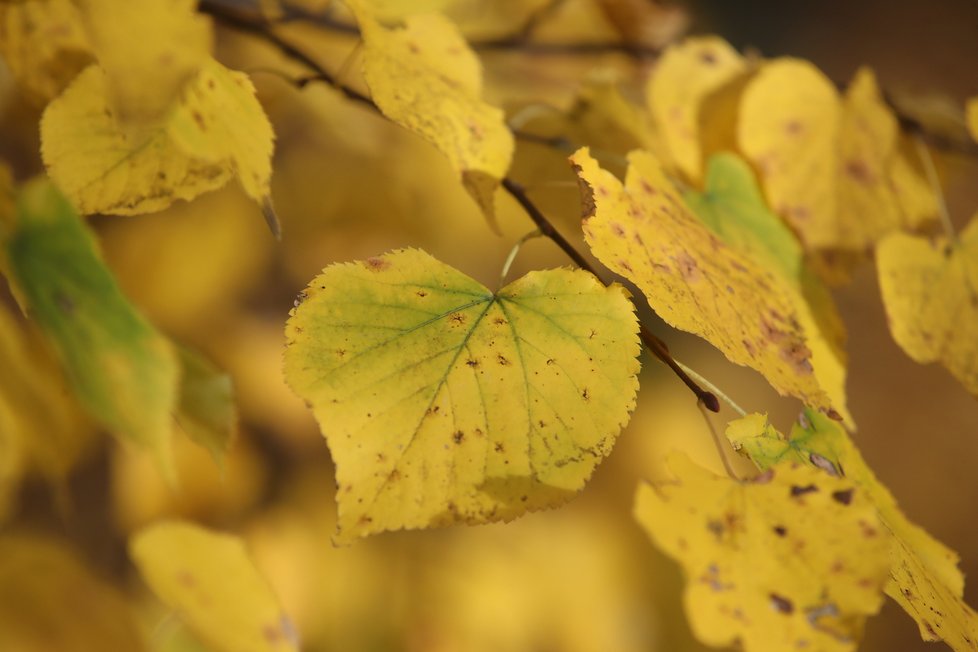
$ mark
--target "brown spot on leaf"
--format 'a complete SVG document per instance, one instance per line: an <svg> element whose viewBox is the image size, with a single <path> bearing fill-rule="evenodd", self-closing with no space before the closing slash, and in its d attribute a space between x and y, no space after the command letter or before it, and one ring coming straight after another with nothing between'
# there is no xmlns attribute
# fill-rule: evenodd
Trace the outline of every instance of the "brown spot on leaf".
<svg viewBox="0 0 978 652"><path fill-rule="evenodd" d="M194 120L202 131L206 131L207 128L206 123L201 113L196 110L192 112L192 116Z"/></svg>
<svg viewBox="0 0 978 652"><path fill-rule="evenodd" d="M772 528L775 534L780 537L785 537L787 533L787 529L783 526L777 525Z"/></svg>
<svg viewBox="0 0 978 652"><path fill-rule="evenodd" d="M854 181L861 184L868 185L874 184L876 180L875 176L865 161L858 159L851 159L846 162L844 169L847 175Z"/></svg>
<svg viewBox="0 0 978 652"><path fill-rule="evenodd" d="M499 364L503 366L507 366L511 364L509 360L504 356L502 354L498 354L497 356L497 360Z"/></svg>
<svg viewBox="0 0 978 652"><path fill-rule="evenodd" d="M470 358L471 359L466 360L466 365L467 365L473 368L477 367L479 364L478 360Z"/></svg>
<svg viewBox="0 0 978 652"><path fill-rule="evenodd" d="M498 453L502 453L505 452L505 448L503 443L499 442L497 442L494 446L494 451Z"/></svg>
<svg viewBox="0 0 978 652"><path fill-rule="evenodd" d="M582 392L582 396L583 400L588 401L590 397L589 392L587 388L584 388Z"/></svg>
<svg viewBox="0 0 978 652"><path fill-rule="evenodd" d="M831 496L835 501L841 503L839 504L847 505L851 504L852 498L853 498L854 490L850 488L851 489L834 491Z"/></svg>
<svg viewBox="0 0 978 652"><path fill-rule="evenodd" d="M771 601L771 606L780 613L788 615L792 614L794 610L794 604L788 599L775 593L770 593L769 597Z"/></svg>
<svg viewBox="0 0 978 652"><path fill-rule="evenodd" d="M818 491L818 487L813 484L809 484L804 486L793 485L790 489L790 494L792 497L796 497L811 493Z"/></svg>
<svg viewBox="0 0 978 652"><path fill-rule="evenodd" d="M460 325L465 323L466 319L465 315L461 313L455 312L450 315L449 319L453 324Z"/></svg>
<svg viewBox="0 0 978 652"><path fill-rule="evenodd" d="M809 454L809 459L812 464L818 468L835 477L839 477L842 475L837 467L830 460L817 453L813 452Z"/></svg>
<svg viewBox="0 0 978 652"><path fill-rule="evenodd" d="M697 261L687 252L683 251L674 259L678 266L678 270L686 283L694 283L699 281L702 277Z"/></svg>
<svg viewBox="0 0 978 652"><path fill-rule="evenodd" d="M800 121L796 119L787 121L784 126L784 130L786 134L793 136L797 136L804 132L804 124Z"/></svg>
<svg viewBox="0 0 978 652"><path fill-rule="evenodd" d="M455 444L461 444L464 439L464 431L459 430L452 434L452 439Z"/></svg>
<svg viewBox="0 0 978 652"><path fill-rule="evenodd" d="M375 271L382 271L387 269L390 267L390 263L386 259L379 257L371 257L366 260L366 265L370 270Z"/></svg>
<svg viewBox="0 0 978 652"><path fill-rule="evenodd" d="M493 324L498 325L504 325L507 323L505 319L501 317L497 317L493 320Z"/></svg>
<svg viewBox="0 0 978 652"><path fill-rule="evenodd" d="M427 296L427 294L424 290L420 290L416 292L416 295L421 298L423 298Z"/></svg>
<svg viewBox="0 0 978 652"><path fill-rule="evenodd" d="M700 62L706 65L711 66L717 64L717 58L714 52L710 50L704 50L700 52L699 57Z"/></svg>

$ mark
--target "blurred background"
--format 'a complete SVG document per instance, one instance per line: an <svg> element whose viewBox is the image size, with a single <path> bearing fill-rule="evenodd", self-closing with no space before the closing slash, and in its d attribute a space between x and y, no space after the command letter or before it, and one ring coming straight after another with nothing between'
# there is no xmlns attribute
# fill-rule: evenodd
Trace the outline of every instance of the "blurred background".
<svg viewBox="0 0 978 652"><path fill-rule="evenodd" d="M269 234L258 209L235 184L154 215L93 218L107 260L127 294L163 332L204 352L233 376L239 413L238 436L223 470L203 450L176 438L182 488L172 493L149 460L99 433L61 388L49 356L25 323L22 349L0 353L0 387L31 381L37 409L37 450L14 453L0 436L0 575L0 627L27 620L54 634L29 650L121 649L204 650L143 588L126 557L124 540L133 530L165 515L177 515L243 535L311 651L510 651L545 652L697 650L682 616L680 571L651 545L630 516L636 483L663 477L662 457L677 448L722 474L707 426L688 391L656 360L644 355L638 408L612 454L579 497L561 510L528 515L512 524L386 534L340 549L329 542L335 526L333 469L327 448L306 406L285 387L281 373L284 323L297 293L326 265L416 246L494 288L509 250L534 225L507 196L498 196L502 237L494 236L440 154L424 142L319 83L299 90L285 80L306 72L261 41L217 23L217 56L224 64L250 73L277 134L272 190L284 237L279 244ZM422 7L447 9L479 49L487 77L485 96L532 132L558 137L557 146L520 141L512 175L568 237L579 244L579 193L566 161L567 147L593 142L607 160L620 160L633 142L591 110L586 90L595 82L616 83L623 97L640 106L656 50L686 34L717 33L743 51L808 58L841 85L863 64L873 67L889 97L936 128L960 131L964 98L978 95L978 4L973 1L814 3L599 0L384 1L392 14ZM978 578L978 404L939 365L917 366L889 337L872 263L834 293L849 332L849 403L863 455L911 518L961 554L965 578ZM774 425L786 431L801 406L777 396L756 373L730 364L709 346L644 314L643 320L686 362L750 411L769 412ZM0 63L0 153L19 182L41 172L37 126L43 104L19 87ZM318 21L285 20L277 31L357 88L356 35ZM978 158L938 151L936 157L953 220L960 230L978 208ZM869 621L862 650L925 650L914 623L889 601L880 616ZM226 5L279 18L301 14L345 20L328 1ZM523 246L510 275L570 263L553 244L538 238ZM629 48L538 48L491 45L523 31L533 15L541 16L527 37L534 44L626 43ZM1 317L23 322L3 287ZM117 625L121 613L136 611L136 633ZM964 598L978 606L978 582L970 582ZM735 415L727 409L712 420L719 430ZM49 605L37 614L23 604Z"/></svg>

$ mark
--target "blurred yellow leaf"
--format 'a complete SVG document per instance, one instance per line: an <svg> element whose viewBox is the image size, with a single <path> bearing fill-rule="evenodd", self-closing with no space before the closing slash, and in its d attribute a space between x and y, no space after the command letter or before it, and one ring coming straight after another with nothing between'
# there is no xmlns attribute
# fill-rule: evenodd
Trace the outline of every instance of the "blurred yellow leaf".
<svg viewBox="0 0 978 652"><path fill-rule="evenodd" d="M42 155L51 176L84 214L96 213L133 214L162 210L178 198L188 200L221 186L234 174L250 197L264 204L268 202L273 133L246 75L228 69L209 58L162 121L150 128L136 129L126 127L111 108L107 97L109 78L99 66L90 66L47 108L41 121Z"/></svg>
<svg viewBox="0 0 978 652"><path fill-rule="evenodd" d="M765 64L744 91L739 113L738 136L743 153L759 168L769 203L799 234L808 249L841 249L862 253L890 231L918 226L937 217L936 200L924 177L916 172L897 146L898 122L882 100L873 73L868 69L859 69L844 98L840 99L832 83L810 62L792 59L779 59Z"/></svg>
<svg viewBox="0 0 978 652"><path fill-rule="evenodd" d="M966 111L966 119L969 132L974 140L978 142L978 96L967 100Z"/></svg>
<svg viewBox="0 0 978 652"><path fill-rule="evenodd" d="M926 238L900 233L890 235L878 245L876 255L880 287L891 333L898 344L911 358L920 363L941 362L972 395L978 396L978 214L956 240L950 243L943 239L933 243Z"/></svg>
<svg viewBox="0 0 978 652"><path fill-rule="evenodd" d="M732 153L722 153L710 158L707 168L704 193L688 192L684 198L697 216L732 247L747 257L762 264L783 280L811 354L812 369L819 385L827 394L833 407L851 423L846 406L845 380L846 376L846 357L843 349L845 330L830 292L806 264L800 244L787 226L765 204L751 169L742 159Z"/></svg>
<svg viewBox="0 0 978 652"><path fill-rule="evenodd" d="M180 617L217 652L250 652L295 651L299 649L298 636L289 619L282 611L268 584L255 567L242 542L238 537L213 532L190 523L179 521L164 521L140 531L130 539L129 552L146 582L165 603L178 612Z"/></svg>
<svg viewBox="0 0 978 652"><path fill-rule="evenodd" d="M508 520L530 510L556 506L580 490L598 463L607 455L633 407L639 369L637 327L631 304L621 286L606 288L587 272L565 270L535 271L495 292L419 250L402 250L362 262L331 266L309 284L286 327L285 377L295 392L311 403L337 465L339 517L338 537L346 541L383 530Z"/></svg>
<svg viewBox="0 0 978 652"><path fill-rule="evenodd" d="M122 122L150 124L163 117L182 90L209 58L213 38L209 19L196 13L196 0L142 0L135 2L124 0L79 0L82 17L99 64L106 75L108 104L116 118Z"/></svg>
<svg viewBox="0 0 978 652"><path fill-rule="evenodd" d="M692 180L699 180L702 173L701 110L706 99L725 85L737 79L747 70L746 62L725 40L715 36L692 37L667 49L659 61L646 89L646 101L664 139L671 159L680 170Z"/></svg>
<svg viewBox="0 0 978 652"><path fill-rule="evenodd" d="M74 76L93 61L89 39L83 27L78 9L70 0L29 0L21 2L0 2L0 53L15 78L35 100L45 104L62 92Z"/></svg>
<svg viewBox="0 0 978 652"><path fill-rule="evenodd" d="M52 541L33 536L7 534L0 539L0 649L12 652L71 652L114 651L139 652L147 648L127 603L121 594L96 577L68 549Z"/></svg>
<svg viewBox="0 0 978 652"><path fill-rule="evenodd" d="M923 640L943 640L957 652L972 652L978 639L978 614L963 601L964 578L957 567L958 555L905 517L889 490L879 482L842 426L818 412L808 409L786 438L771 426L763 415L753 415L731 423L726 434L735 447L745 453L762 469L786 460L814 466L835 477L844 477L857 485L873 504L885 528L893 535L889 555L889 579L884 591L917 621Z"/></svg>
<svg viewBox="0 0 978 652"><path fill-rule="evenodd" d="M639 485L634 514L658 546L684 566L687 580L684 598L687 616L698 639L712 646L727 647L739 641L746 652L797 649L817 651L854 650L867 617L876 613L882 605L882 588L887 579L889 538L865 492L851 481L827 476L805 465L790 463L775 466L753 480L737 481L715 475L699 467L682 454L670 459L674 482Z"/></svg>
<svg viewBox="0 0 978 652"><path fill-rule="evenodd" d="M18 198L18 224L4 244L11 271L11 281L26 313L37 323L53 345L77 397L114 435L153 451L163 468L168 468L171 415L177 396L178 366L170 344L128 303L99 255L94 236L65 198L48 181L36 180L25 185Z"/></svg>
<svg viewBox="0 0 978 652"><path fill-rule="evenodd" d="M176 351L181 368L179 396L174 416L181 429L195 442L209 451L218 465L222 466L233 439L236 416L231 378L201 354L184 346L177 346Z"/></svg>
<svg viewBox="0 0 978 652"><path fill-rule="evenodd" d="M482 101L482 75L480 62L452 22L438 14L409 16L402 28L388 29L375 20L363 6L354 4L364 43L363 60L364 74L373 99L387 118L418 134L446 155L467 189L495 230L494 193L509 167L514 147L513 137L505 123L503 111Z"/></svg>
<svg viewBox="0 0 978 652"><path fill-rule="evenodd" d="M701 336L722 351L731 361L758 370L778 392L795 396L813 404L829 408L829 400L812 371L811 356L787 286L771 270L723 242L697 218L652 155L642 151L631 152L625 184L606 171L583 149L570 158L580 179L585 210L584 232L589 247L603 264L637 284L657 314L672 326Z"/></svg>

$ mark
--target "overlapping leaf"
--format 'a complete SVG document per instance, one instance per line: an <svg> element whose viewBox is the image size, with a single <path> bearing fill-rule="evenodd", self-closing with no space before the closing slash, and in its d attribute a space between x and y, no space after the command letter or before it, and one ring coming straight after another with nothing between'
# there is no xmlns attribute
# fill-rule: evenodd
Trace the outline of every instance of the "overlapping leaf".
<svg viewBox="0 0 978 652"><path fill-rule="evenodd" d="M889 557L890 579L884 591L917 621L923 640L943 640L957 652L973 652L978 649L978 614L962 600L964 579L957 567L958 555L911 521L901 512L892 494L876 478L843 428L823 415L807 409L787 438L768 424L767 419L758 414L730 423L727 434L734 446L747 454L762 470L789 460L816 466L832 477L843 477L854 483L871 501L885 527L893 534Z"/></svg>
<svg viewBox="0 0 978 652"><path fill-rule="evenodd" d="M829 408L829 400L812 371L811 356L788 287L770 269L726 244L695 216L652 155L638 150L629 155L629 167L624 185L604 169L583 149L571 158L581 181L585 212L584 233L592 251L606 266L637 284L657 313L672 326L699 335L721 350L731 361L759 370L777 391L799 397L810 404Z"/></svg>
<svg viewBox="0 0 978 652"><path fill-rule="evenodd" d="M799 233L807 248L867 251L880 237L898 228L915 227L936 217L936 200L926 182L899 150L897 121L883 102L871 71L860 69L842 100L831 83L814 65L801 60L780 59L767 63L745 89L739 109L738 138L742 151L759 168L769 203Z"/></svg>
<svg viewBox="0 0 978 652"><path fill-rule="evenodd" d="M978 216L976 216L956 241L949 243L943 239L933 242L926 238L900 233L890 235L879 244L876 253L880 286L891 332L898 344L912 358L920 363L939 362L972 394L978 397Z"/></svg>
<svg viewBox="0 0 978 652"><path fill-rule="evenodd" d="M670 459L674 482L639 486L634 514L659 547L683 565L687 578L684 603L695 636L711 646L726 647L738 641L747 652L798 649L817 651L854 650L866 618L879 610L888 569L889 538L864 490L850 480L827 476L802 464L788 463L775 466L753 480L741 482L713 475L683 456Z"/></svg>
<svg viewBox="0 0 978 652"><path fill-rule="evenodd" d="M236 418L231 378L201 354L186 347L178 346L177 353L181 367L179 395L175 417L177 423L190 439L208 450L218 464L222 464L231 445Z"/></svg>
<svg viewBox="0 0 978 652"><path fill-rule="evenodd" d="M357 263L331 266L310 283L288 323L284 374L292 389L311 404L337 464L339 538L346 540L384 530L512 519L526 511L559 505L582 487L594 468L609 452L635 401L638 350L637 327L632 307L621 286L607 288L587 272L564 270L534 272L493 293L477 282L418 250L403 250Z"/></svg>
<svg viewBox="0 0 978 652"><path fill-rule="evenodd" d="M714 36L690 38L667 49L659 61L647 87L647 102L660 130L673 163L690 178L699 179L702 173L701 110L706 99L713 93L745 73L747 66L742 57L724 39Z"/></svg>
<svg viewBox="0 0 978 652"><path fill-rule="evenodd" d="M446 155L468 191L478 204L495 229L494 193L508 169L514 148L513 138L504 121L503 111L481 100L482 75L479 61L455 26L446 18L437 14L409 16L401 28L387 28L380 24L361 3L353 3L365 45L362 56L365 77L374 101L389 119L421 136Z"/></svg>
<svg viewBox="0 0 978 652"><path fill-rule="evenodd" d="M217 652L276 652L295 651L299 649L298 635L267 583L255 567L242 541L238 537L213 532L187 522L164 521L140 531L130 539L130 554L146 582L161 600L178 612L182 620Z"/></svg>
<svg viewBox="0 0 978 652"><path fill-rule="evenodd" d="M126 300L98 253L94 237L65 198L48 182L39 180L26 184L18 198L18 222L4 244L13 288L24 309L52 342L74 392L87 409L117 436L155 451L165 466L171 425L170 411L175 402L179 370L170 344Z"/></svg>
<svg viewBox="0 0 978 652"><path fill-rule="evenodd" d="M846 374L844 345L845 331L831 295L824 285L806 265L800 244L787 226L768 209L758 188L752 170L738 157L730 153L716 154L710 159L706 173L704 193L688 192L685 199L697 216L732 247L753 260L761 263L783 281L811 352L811 363L815 377L828 396L834 409L851 422L846 408L845 381Z"/></svg>

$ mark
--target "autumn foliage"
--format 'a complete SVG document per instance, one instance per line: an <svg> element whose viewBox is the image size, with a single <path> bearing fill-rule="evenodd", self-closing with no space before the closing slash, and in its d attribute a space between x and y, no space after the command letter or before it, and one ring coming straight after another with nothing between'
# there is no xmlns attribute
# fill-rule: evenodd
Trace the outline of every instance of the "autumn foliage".
<svg viewBox="0 0 978 652"><path fill-rule="evenodd" d="M939 363L956 384L964 424L978 422L978 217L958 230L944 200L942 155L978 152L978 98L954 109L956 131L906 113L865 66L840 83L806 60L741 53L720 36L684 36L685 12L639 0L232 2L183 0L27 0L0 3L2 133L19 134L0 154L0 268L9 288L0 310L0 650L588 650L693 649L665 605L681 602L693 637L704 645L749 650L855 650L888 597L911 617L923 641L941 641L958 652L978 650L978 615L966 601L958 554L907 516L856 445L864 427L848 384L847 316L835 297L875 274L891 338L916 363ZM682 566L683 587L670 580L656 549ZM774 417L785 403L798 416L785 427ZM736 384L716 380L737 366ZM683 361L711 360L699 373Z"/></svg>

